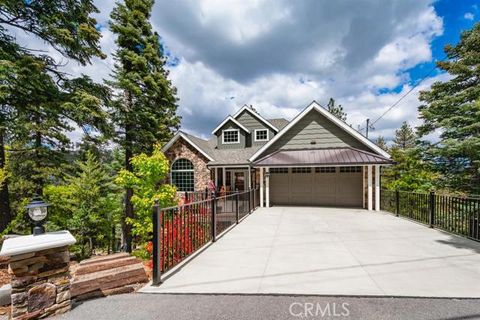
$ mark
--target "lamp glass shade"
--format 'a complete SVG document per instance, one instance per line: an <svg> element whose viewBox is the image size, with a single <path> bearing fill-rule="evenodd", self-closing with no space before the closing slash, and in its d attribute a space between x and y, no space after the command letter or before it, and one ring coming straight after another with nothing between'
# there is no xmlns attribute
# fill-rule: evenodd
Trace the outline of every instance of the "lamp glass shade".
<svg viewBox="0 0 480 320"><path fill-rule="evenodd" d="M47 215L47 207L45 206L38 206L36 207L32 207L28 208L28 212L31 219L35 221L40 221L44 219Z"/></svg>

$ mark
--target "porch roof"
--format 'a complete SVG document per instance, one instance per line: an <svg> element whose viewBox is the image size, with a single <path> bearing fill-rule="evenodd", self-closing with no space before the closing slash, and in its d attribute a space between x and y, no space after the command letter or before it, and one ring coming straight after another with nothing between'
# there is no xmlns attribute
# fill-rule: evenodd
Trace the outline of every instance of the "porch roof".
<svg viewBox="0 0 480 320"><path fill-rule="evenodd" d="M279 150L259 160L254 162L255 166L267 167L296 166L305 166L310 165L314 166L323 165L357 165L380 164L392 164L393 161L382 156L366 151L350 147L348 148L332 148Z"/></svg>

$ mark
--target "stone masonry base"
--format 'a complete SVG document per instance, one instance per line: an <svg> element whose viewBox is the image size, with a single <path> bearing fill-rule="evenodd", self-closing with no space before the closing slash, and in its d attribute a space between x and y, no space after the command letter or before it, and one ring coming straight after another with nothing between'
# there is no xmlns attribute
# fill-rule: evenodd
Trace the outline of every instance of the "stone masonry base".
<svg viewBox="0 0 480 320"><path fill-rule="evenodd" d="M11 309L12 319L29 319L42 318L66 312L71 309L70 298L70 292L69 255L68 247L63 247L12 256L10 260L9 270L12 275L12 299Z"/></svg>

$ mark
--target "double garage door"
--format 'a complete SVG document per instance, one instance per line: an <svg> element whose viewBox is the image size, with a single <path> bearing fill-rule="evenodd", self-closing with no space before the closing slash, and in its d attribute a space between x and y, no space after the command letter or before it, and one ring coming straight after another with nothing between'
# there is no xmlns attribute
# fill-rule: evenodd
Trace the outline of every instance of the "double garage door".
<svg viewBox="0 0 480 320"><path fill-rule="evenodd" d="M272 205L334 206L355 207L362 207L363 194L362 167L358 166L349 166L345 167L322 167L270 168L270 201Z"/></svg>

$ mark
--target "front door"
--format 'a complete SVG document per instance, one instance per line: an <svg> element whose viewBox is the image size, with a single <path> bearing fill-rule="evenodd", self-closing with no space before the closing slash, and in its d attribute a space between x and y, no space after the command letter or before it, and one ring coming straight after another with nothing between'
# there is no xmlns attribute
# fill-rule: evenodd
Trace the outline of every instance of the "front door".
<svg viewBox="0 0 480 320"><path fill-rule="evenodd" d="M245 190L246 188L246 172L244 171L233 171L232 174L232 183L233 189L232 191L238 190L240 192Z"/></svg>

